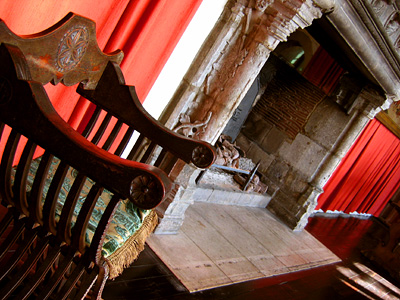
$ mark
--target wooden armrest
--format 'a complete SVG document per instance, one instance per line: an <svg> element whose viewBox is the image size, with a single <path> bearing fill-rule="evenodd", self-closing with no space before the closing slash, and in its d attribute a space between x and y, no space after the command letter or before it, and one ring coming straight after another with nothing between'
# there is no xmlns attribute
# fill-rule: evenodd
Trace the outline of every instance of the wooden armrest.
<svg viewBox="0 0 400 300"><path fill-rule="evenodd" d="M77 89L81 94L105 110L112 113L118 118L134 128L148 138L152 140L177 157L188 163L192 162L197 167L206 168L212 165L216 155L212 146L205 142L184 137L168 129L149 115L143 108L137 97L134 87L126 86L122 73L118 66L124 56L120 50L109 54L104 53L98 48L95 23L91 20L69 12L61 21L43 31L32 35L19 36L13 33L1 19L0 22L0 43L5 43L18 47L25 57L27 68L31 71L28 79L43 84L50 82L54 84L61 82L65 85L73 85L80 82L81 86ZM97 86L96 91L92 90Z"/></svg>
<svg viewBox="0 0 400 300"><path fill-rule="evenodd" d="M109 190L133 201L138 207L147 209L152 208L161 202L166 192L170 187L171 183L166 174L158 168L143 164L122 159L99 148L88 141L78 133L63 120L54 109L41 83L29 81L30 77L29 70L22 53L17 47L3 44L0 47L0 120L30 139L35 143L67 163L71 166Z"/></svg>
<svg viewBox="0 0 400 300"><path fill-rule="evenodd" d="M134 86L126 86L123 74L119 66L113 62L109 62L95 90L87 90L82 84L77 88L77 92L103 109L110 112L118 118L145 136L187 163L191 162L199 168L206 168L211 166L215 159L216 153L213 146L206 142L185 137L170 130L156 120L144 109L137 96Z"/></svg>

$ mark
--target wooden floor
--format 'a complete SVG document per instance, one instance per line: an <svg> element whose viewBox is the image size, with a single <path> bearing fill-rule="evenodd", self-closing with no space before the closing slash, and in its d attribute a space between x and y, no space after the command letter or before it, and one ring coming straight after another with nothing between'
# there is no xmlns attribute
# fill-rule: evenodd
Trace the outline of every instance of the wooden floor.
<svg viewBox="0 0 400 300"><path fill-rule="evenodd" d="M370 246L373 241L370 231L374 225L374 221L340 217L335 219L322 217L315 217L310 220L307 230L342 259L341 263L289 273L284 275L268 277L189 294L187 290L149 247L144 250L138 260L119 277L113 281L107 282L103 295L104 300L145 299L250 299L298 300L302 299L309 300L344 299L348 300L367 299L400 299L400 292L397 287L391 284L391 278L383 271L372 265L360 255L360 250ZM180 256L179 251L175 255Z"/></svg>
<svg viewBox="0 0 400 300"><path fill-rule="evenodd" d="M196 202L187 209L185 216L185 220L178 234L174 235L154 235L147 240L150 247L190 292L198 291L225 285L272 276L329 264L341 260L310 234L306 231L298 232L291 231L265 208L257 208Z"/></svg>

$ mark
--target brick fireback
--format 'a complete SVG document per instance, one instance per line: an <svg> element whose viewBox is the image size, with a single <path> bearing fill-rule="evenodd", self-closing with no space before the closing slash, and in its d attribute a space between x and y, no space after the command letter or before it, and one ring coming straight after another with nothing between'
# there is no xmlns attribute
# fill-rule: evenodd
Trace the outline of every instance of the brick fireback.
<svg viewBox="0 0 400 300"><path fill-rule="evenodd" d="M287 134L289 138L294 139L297 134L301 132L306 124L309 117L315 108L325 95L320 89L309 82L292 68L281 62L275 76L268 85L264 93L253 109L254 112L262 116L264 120L270 123Z"/></svg>

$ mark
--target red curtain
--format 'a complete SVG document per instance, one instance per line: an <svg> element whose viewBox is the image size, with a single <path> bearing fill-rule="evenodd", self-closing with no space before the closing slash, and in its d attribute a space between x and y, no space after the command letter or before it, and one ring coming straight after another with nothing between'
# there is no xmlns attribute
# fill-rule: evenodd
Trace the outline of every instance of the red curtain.
<svg viewBox="0 0 400 300"><path fill-rule="evenodd" d="M339 257L344 260L352 257L353 251L363 242L363 238L374 224L373 220L367 220L356 218L326 218L317 216L309 219L309 221L305 229ZM343 241L345 241L345 247L343 247Z"/></svg>
<svg viewBox="0 0 400 300"><path fill-rule="evenodd" d="M104 0L100 1L92 0L35 1L13 0L1 0L0 5L0 18L4 20L10 29L17 34L32 34L43 30L54 24L71 11L89 18L96 22L97 36L100 48L110 51L120 49L124 51L125 55L122 66L127 84L135 85L139 98L143 101L197 9L202 0ZM76 128L85 113L87 106L82 100L78 102L79 98L75 93L75 89L59 87L55 87L48 85L47 89L53 104L62 117Z"/></svg>
<svg viewBox="0 0 400 300"><path fill-rule="evenodd" d="M104 0L100 1L94 0L32 1L18 0L0 0L0 17L14 33L21 35L39 32L49 27L58 21L69 12L73 12L89 18L96 22L97 38L100 48L107 52L119 49L123 50L125 55L121 65L124 72L126 83L135 86L140 100L144 100L166 62L200 4L203 0ZM75 91L76 87L53 86L48 84L46 89L55 108L62 117L72 126L80 130L91 115L93 108L87 101L79 97ZM4 141L0 146L0 155L4 146ZM167 99L162 99L166 101L159 105L165 105Z"/></svg>
<svg viewBox="0 0 400 300"><path fill-rule="evenodd" d="M336 61L321 47L319 47L307 65L305 69L302 74L305 78L316 86L320 88L326 95L330 95L334 90L341 76L343 75L344 71Z"/></svg>
<svg viewBox="0 0 400 300"><path fill-rule="evenodd" d="M324 193L319 197L317 209L337 211L341 211L347 213L354 212L371 214L378 217L384 207L399 187L400 179L400 140L381 123L376 120L371 120L349 151L324 187Z"/></svg>

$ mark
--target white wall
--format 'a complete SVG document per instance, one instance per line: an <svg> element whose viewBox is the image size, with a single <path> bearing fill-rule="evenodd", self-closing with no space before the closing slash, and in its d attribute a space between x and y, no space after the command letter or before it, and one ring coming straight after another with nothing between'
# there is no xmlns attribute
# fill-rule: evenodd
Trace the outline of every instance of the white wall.
<svg viewBox="0 0 400 300"><path fill-rule="evenodd" d="M197 11L185 31L171 55L151 89L143 104L144 108L156 119L158 118L170 100L197 53L205 40L217 21L222 12L227 0L203 0ZM135 132L122 156L125 158L129 153L129 151L133 146L139 135Z"/></svg>
<svg viewBox="0 0 400 300"><path fill-rule="evenodd" d="M172 97L181 80L189 67L204 41L215 24L222 12L227 0L204 0L201 4L170 57L149 93L144 103L145 108L154 118L158 118Z"/></svg>

